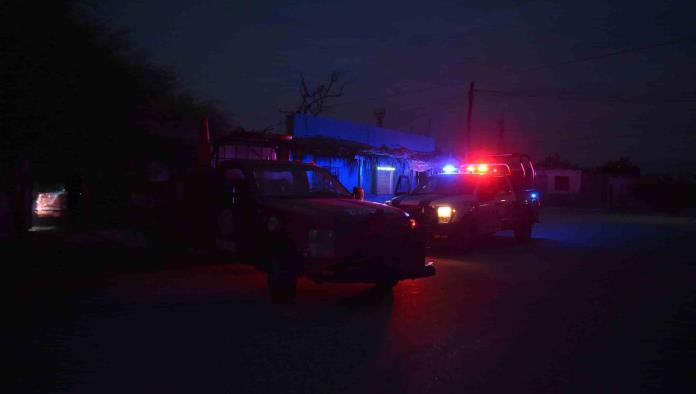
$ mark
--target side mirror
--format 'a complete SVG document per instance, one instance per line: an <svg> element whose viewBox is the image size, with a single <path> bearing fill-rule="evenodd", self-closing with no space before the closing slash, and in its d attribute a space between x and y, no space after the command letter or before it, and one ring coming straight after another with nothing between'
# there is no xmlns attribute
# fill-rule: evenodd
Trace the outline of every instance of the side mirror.
<svg viewBox="0 0 696 394"><path fill-rule="evenodd" d="M353 198L359 200L364 200L365 195L364 193L364 189L361 187L354 187L353 190Z"/></svg>

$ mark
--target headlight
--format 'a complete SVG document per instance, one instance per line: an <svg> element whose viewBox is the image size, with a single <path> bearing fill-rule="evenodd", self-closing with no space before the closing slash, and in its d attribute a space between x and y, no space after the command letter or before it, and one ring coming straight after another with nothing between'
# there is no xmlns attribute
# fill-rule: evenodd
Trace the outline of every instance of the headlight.
<svg viewBox="0 0 696 394"><path fill-rule="evenodd" d="M335 234L333 230L311 229L308 235L308 247L310 256L315 257L330 257L334 255L335 249Z"/></svg>
<svg viewBox="0 0 696 394"><path fill-rule="evenodd" d="M449 206L439 206L441 207L437 207L438 224L439 223L449 223L452 219L453 214L455 211Z"/></svg>
<svg viewBox="0 0 696 394"><path fill-rule="evenodd" d="M267 229L271 232L273 232L277 230L280 224L280 223L277 217L276 216L272 216L268 218L267 223Z"/></svg>

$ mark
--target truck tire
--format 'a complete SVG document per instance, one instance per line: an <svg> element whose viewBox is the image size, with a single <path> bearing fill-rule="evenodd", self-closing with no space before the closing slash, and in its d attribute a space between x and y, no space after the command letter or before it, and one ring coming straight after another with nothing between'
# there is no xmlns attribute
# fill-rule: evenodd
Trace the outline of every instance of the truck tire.
<svg viewBox="0 0 696 394"><path fill-rule="evenodd" d="M514 229L514 235L517 242L525 242L531 239L533 223L529 215L523 215L517 224Z"/></svg>
<svg viewBox="0 0 696 394"><path fill-rule="evenodd" d="M453 245L455 250L461 253L465 253L471 251L475 242L476 235L476 231L473 223L468 223L462 227L462 231L458 235Z"/></svg>
<svg viewBox="0 0 696 394"><path fill-rule="evenodd" d="M270 259L267 269L267 284L270 298L272 302L286 304L291 303L295 300L297 285L297 275L291 271L288 262L283 261L279 258L275 257Z"/></svg>

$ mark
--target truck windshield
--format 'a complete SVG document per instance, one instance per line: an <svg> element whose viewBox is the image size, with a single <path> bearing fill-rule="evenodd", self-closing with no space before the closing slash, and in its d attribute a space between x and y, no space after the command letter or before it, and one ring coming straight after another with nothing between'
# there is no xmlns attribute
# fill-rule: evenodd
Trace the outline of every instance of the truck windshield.
<svg viewBox="0 0 696 394"><path fill-rule="evenodd" d="M418 186L413 190L412 194L473 194L478 182L479 176L473 175L437 175L430 178L424 183Z"/></svg>
<svg viewBox="0 0 696 394"><path fill-rule="evenodd" d="M268 168L258 168L253 170L254 179L259 193L264 196L283 197L353 197L333 176L323 171L305 168L273 167Z"/></svg>

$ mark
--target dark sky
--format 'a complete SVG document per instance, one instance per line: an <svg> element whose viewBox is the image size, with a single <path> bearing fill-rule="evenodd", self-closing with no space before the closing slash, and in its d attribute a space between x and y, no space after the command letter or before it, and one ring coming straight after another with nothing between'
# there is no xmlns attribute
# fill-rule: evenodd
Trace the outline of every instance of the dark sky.
<svg viewBox="0 0 696 394"><path fill-rule="evenodd" d="M147 1L93 0L92 13L110 26L130 30L132 41L158 62L178 69L184 84L199 95L216 100L246 128L261 128L279 124L281 109L292 109L297 105L299 73L304 73L313 85L324 79L333 68L344 71L349 84L330 117L374 124L373 108L386 107L385 127L433 134L444 148L457 142L464 133L468 83L473 80L479 89L514 93L475 93L472 139L477 146L494 146L501 116L505 112L506 144L510 150L526 151L538 158L555 153L584 165L594 165L626 155L648 172L696 168L696 58L696 4L693 0L640 2L632 1L514 1L510 0L352 1L305 0L250 1L152 0ZM643 47L647 48L592 60L559 65L566 61Z"/></svg>

